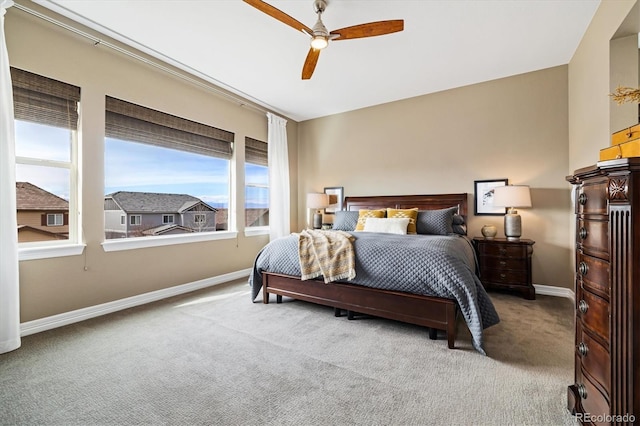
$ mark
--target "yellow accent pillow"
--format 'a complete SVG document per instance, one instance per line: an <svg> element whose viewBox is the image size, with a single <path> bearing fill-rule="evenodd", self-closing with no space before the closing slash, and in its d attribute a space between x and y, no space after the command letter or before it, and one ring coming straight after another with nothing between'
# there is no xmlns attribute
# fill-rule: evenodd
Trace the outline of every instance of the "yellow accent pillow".
<svg viewBox="0 0 640 426"><path fill-rule="evenodd" d="M406 209L398 209L388 208L386 218L409 218L409 223L407 229L407 234L417 234L416 221L418 213L418 208Z"/></svg>
<svg viewBox="0 0 640 426"><path fill-rule="evenodd" d="M372 210L360 209L358 219L355 231L363 231L367 218L385 218L385 210L381 209L382 210Z"/></svg>

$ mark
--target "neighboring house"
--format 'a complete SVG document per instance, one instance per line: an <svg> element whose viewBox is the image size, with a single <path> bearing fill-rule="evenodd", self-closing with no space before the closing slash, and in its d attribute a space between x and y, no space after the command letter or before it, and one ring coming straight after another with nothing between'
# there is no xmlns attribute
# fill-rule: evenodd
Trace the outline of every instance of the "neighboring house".
<svg viewBox="0 0 640 426"><path fill-rule="evenodd" d="M217 210L199 199L190 195L119 191L105 196L104 204L105 226L105 235L107 239L158 235L164 235L212 231L216 231L216 214Z"/></svg>
<svg viewBox="0 0 640 426"><path fill-rule="evenodd" d="M16 182L16 198L18 233L18 243L27 242L68 239L69 228L68 201L28 182Z"/></svg>
<svg viewBox="0 0 640 426"><path fill-rule="evenodd" d="M246 222L246 226L248 227L265 226L269 226L269 208L247 208L245 211Z"/></svg>

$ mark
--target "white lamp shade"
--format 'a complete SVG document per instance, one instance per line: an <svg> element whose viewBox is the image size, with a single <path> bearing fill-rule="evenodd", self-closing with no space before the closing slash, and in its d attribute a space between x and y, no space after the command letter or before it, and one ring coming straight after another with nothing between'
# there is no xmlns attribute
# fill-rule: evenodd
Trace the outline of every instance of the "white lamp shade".
<svg viewBox="0 0 640 426"><path fill-rule="evenodd" d="M320 193L308 193L306 201L308 208L315 209L320 209L325 208L329 206L329 198L328 194Z"/></svg>
<svg viewBox="0 0 640 426"><path fill-rule="evenodd" d="M494 188L494 198L493 202L494 206L501 207L519 208L524 207L530 207L532 206L529 186L523 185L511 185Z"/></svg>

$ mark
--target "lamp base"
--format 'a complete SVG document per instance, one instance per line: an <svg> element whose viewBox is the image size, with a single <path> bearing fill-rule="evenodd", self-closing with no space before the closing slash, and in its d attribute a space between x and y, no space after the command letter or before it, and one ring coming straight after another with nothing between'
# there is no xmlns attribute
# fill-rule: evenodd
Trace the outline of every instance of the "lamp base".
<svg viewBox="0 0 640 426"><path fill-rule="evenodd" d="M504 216L504 231L505 235L509 241L518 241L522 235L521 216L517 214L517 210L512 209Z"/></svg>
<svg viewBox="0 0 640 426"><path fill-rule="evenodd" d="M323 218L322 214L319 210L315 212L313 216L313 228L316 229L321 229L322 227L322 218Z"/></svg>

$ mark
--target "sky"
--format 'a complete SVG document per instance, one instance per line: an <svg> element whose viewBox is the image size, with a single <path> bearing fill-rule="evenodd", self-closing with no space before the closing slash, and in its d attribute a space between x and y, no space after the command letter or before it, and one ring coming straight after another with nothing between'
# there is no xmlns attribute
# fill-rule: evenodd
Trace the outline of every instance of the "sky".
<svg viewBox="0 0 640 426"><path fill-rule="evenodd" d="M216 207L228 207L229 197L229 162L222 159L144 144L107 138L105 142L105 194L120 191L150 192L188 194L196 197ZM16 156L55 160L68 164L72 155L69 130L20 121L16 121ZM16 180L30 182L65 199L69 199L69 173L68 169L18 164L16 168ZM247 164L245 168L245 182L266 186L268 182L267 167ZM264 188L248 188L245 194L247 207L266 207L268 203L268 190Z"/></svg>

